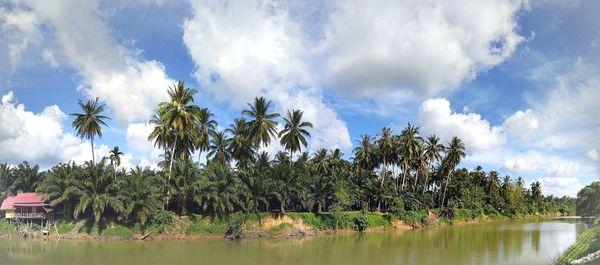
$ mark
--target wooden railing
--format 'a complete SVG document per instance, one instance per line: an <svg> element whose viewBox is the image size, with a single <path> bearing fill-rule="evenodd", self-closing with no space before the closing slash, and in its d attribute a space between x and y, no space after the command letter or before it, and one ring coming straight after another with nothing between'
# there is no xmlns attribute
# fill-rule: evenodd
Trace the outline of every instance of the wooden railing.
<svg viewBox="0 0 600 265"><path fill-rule="evenodd" d="M45 213L16 213L15 216L16 218L25 219L41 219L46 218L46 217Z"/></svg>

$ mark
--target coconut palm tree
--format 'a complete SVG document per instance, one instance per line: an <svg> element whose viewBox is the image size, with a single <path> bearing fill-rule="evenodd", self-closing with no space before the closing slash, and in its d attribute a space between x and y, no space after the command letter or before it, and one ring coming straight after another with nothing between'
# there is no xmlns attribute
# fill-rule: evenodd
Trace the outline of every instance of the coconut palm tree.
<svg viewBox="0 0 600 265"><path fill-rule="evenodd" d="M441 153L444 152L445 148L443 144L440 143L440 137L434 134L429 136L425 142L424 148L425 156L428 160L430 168L429 172L434 172L433 166L436 161L441 161L442 157ZM423 193L425 193L427 186L429 174L430 173L426 174L425 184L423 189Z"/></svg>
<svg viewBox="0 0 600 265"><path fill-rule="evenodd" d="M74 122L73 120L72 125L76 131L77 136L81 138L90 140L92 153L92 163L95 163L94 146L94 137L97 136L100 138L102 137L101 125L108 126L105 121L111 119L107 116L101 114L104 112L105 105L98 102L98 97L94 100L89 100L85 103L79 99L78 103L83 112L84 113L73 113L69 115L75 117Z"/></svg>
<svg viewBox="0 0 600 265"><path fill-rule="evenodd" d="M165 121L164 111L165 110L159 107L150 119L149 124L154 126L153 130L148 137L148 140L154 143L154 147L162 148L164 151L165 160L169 160L171 151L170 153L171 148L170 145L173 141L174 137L173 133L169 127L169 125Z"/></svg>
<svg viewBox="0 0 600 265"><path fill-rule="evenodd" d="M196 131L197 137L196 148L198 151L198 162L201 158L201 153L208 150L210 146L210 131L214 131L216 129L217 123L216 121L212 119L213 114L207 108L203 108L199 111L196 123Z"/></svg>
<svg viewBox="0 0 600 265"><path fill-rule="evenodd" d="M363 170L367 170L372 171L375 166L375 148L373 144L373 138L366 134L361 136L359 140L357 140L358 146L353 150L354 154L353 162L355 170L357 174Z"/></svg>
<svg viewBox="0 0 600 265"><path fill-rule="evenodd" d="M217 161L225 166L231 159L231 155L229 147L231 140L227 138L226 133L222 132L211 131L211 135L209 153L206 155L209 159Z"/></svg>
<svg viewBox="0 0 600 265"><path fill-rule="evenodd" d="M109 153L109 158L113 167L115 179L116 179L117 171L117 167L120 166L121 162L121 157L123 154L119 149L118 145L117 147L116 145Z"/></svg>
<svg viewBox="0 0 600 265"><path fill-rule="evenodd" d="M269 113L269 109L271 105L271 101L267 101L264 97L256 97L253 104L247 103L249 109L242 111L242 115L249 117L251 120L249 121L250 133L252 141L258 146L262 145L267 146L270 142L272 137L277 137L277 123L274 119L278 118L281 115L277 113Z"/></svg>
<svg viewBox="0 0 600 265"><path fill-rule="evenodd" d="M171 148L171 159L169 167L169 171L171 171L175 157L180 159L189 157L189 154L193 152L196 141L196 133L194 132L196 121L200 114L200 108L194 104L194 100L193 96L197 93L197 90L185 87L184 81L178 81L174 86L169 88L167 92L170 98L169 102L162 102L158 105L161 110L161 119L168 127L172 131L174 138Z"/></svg>
<svg viewBox="0 0 600 265"><path fill-rule="evenodd" d="M465 146L463 142L457 137L453 137L450 142L445 156L443 162L445 166L446 171L448 172L441 205L444 206L445 198L448 185L451 178L451 175L455 168L465 156Z"/></svg>
<svg viewBox="0 0 600 265"><path fill-rule="evenodd" d="M388 170L388 166L392 158L394 148L393 141L393 136L392 132L390 128L384 127L380 133L377 142L379 149L379 153L382 164L381 179L381 184L383 185Z"/></svg>
<svg viewBox="0 0 600 265"><path fill-rule="evenodd" d="M252 160L256 151L254 146L250 138L250 133L248 124L245 119L239 118L234 120L234 123L230 125L230 128L225 130L225 132L231 134L232 138L230 139L228 148L231 155L237 162L238 168L245 168Z"/></svg>
<svg viewBox="0 0 600 265"><path fill-rule="evenodd" d="M292 111L288 110L287 117L284 117L285 125L283 130L279 132L280 141L282 146L289 151L291 156L297 151L301 153L302 146L307 147L307 142L306 138L311 136L307 129L313 127L312 123L306 121L302 121L303 111L299 110L294 110Z"/></svg>
<svg viewBox="0 0 600 265"><path fill-rule="evenodd" d="M406 177L407 179L412 164L414 164L413 161L416 156L419 142L422 142L422 139L419 135L419 127L415 127L409 123L402 132L400 137L401 143L401 153L403 160L404 167L403 171L404 175L401 189L404 189L405 183Z"/></svg>

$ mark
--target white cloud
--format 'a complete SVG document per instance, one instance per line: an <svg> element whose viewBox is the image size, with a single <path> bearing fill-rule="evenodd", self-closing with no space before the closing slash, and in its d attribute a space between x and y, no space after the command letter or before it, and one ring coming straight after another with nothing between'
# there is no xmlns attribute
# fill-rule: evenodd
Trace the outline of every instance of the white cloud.
<svg viewBox="0 0 600 265"><path fill-rule="evenodd" d="M13 23L24 34L33 36L35 31L39 32L42 27L47 28L58 51L65 57L67 61L83 78L82 89L91 97L99 97L113 110L117 120L125 122L147 119L158 102L166 98L166 88L174 82L167 77L163 66L159 61L139 59L136 53L117 43L102 19L102 14L98 7L98 1L59 0L55 1L15 1L13 10L3 10L9 15L5 17L13 17L19 14L27 14L28 20L37 23ZM54 55L44 51L42 58L51 64L55 65ZM25 37L27 41L36 40L32 37Z"/></svg>
<svg viewBox="0 0 600 265"><path fill-rule="evenodd" d="M443 140L448 141L454 136L459 137L466 145L467 153L491 149L503 145L506 141L505 137L502 132L502 128L498 127L491 127L488 121L482 118L479 114L473 113L453 113L450 107L450 103L447 99L441 98L437 98L424 101L419 108L419 115L421 122L422 131L426 134L438 134Z"/></svg>
<svg viewBox="0 0 600 265"><path fill-rule="evenodd" d="M570 196L574 196L583 186L580 184L578 176L580 172L580 164L573 162L566 163L560 164L551 169L547 171L546 175L539 179L542 185L542 189L547 191L552 194L559 196L564 195Z"/></svg>
<svg viewBox="0 0 600 265"><path fill-rule="evenodd" d="M526 139L532 136L532 135L539 127L539 122L536 116L531 109L527 109L525 112L521 111L518 111L514 114L505 120L503 126L507 133L520 137L522 139Z"/></svg>
<svg viewBox="0 0 600 265"><path fill-rule="evenodd" d="M129 165L139 165L143 167L148 166L155 168L161 159L160 156L163 152L159 149L154 147L152 142L148 141L148 137L153 130L153 126L147 123L133 123L128 125L126 135L126 139L128 151L133 152L126 158Z"/></svg>
<svg viewBox="0 0 600 265"><path fill-rule="evenodd" d="M596 161L600 160L600 156L597 150L595 149L591 149L586 152L586 158L592 161Z"/></svg>
<svg viewBox="0 0 600 265"><path fill-rule="evenodd" d="M91 148L88 142L84 142L70 133L65 133L62 126L62 122L66 115L55 105L45 107L41 113L35 113L25 110L24 104L17 104L13 102L13 93L10 92L2 97L2 105L0 105L0 124L2 124L2 129L0 132L0 161L16 164L25 160L35 163L39 163L42 167L52 165L56 163L72 160L80 163L91 158ZM100 157L107 147L101 145L96 152Z"/></svg>
<svg viewBox="0 0 600 265"><path fill-rule="evenodd" d="M346 125L338 116L334 110L325 103L321 91L312 88L312 82L305 59L308 55L303 44L300 25L290 19L286 8L282 3L267 1L262 2L246 1L227 2L223 1L193 1L192 6L193 16L184 22L184 42L198 68L194 74L197 80L206 88L214 93L219 99L226 100L238 107L258 96L263 95L274 101L277 111L284 114L288 108L297 108L305 111L305 118L314 124L310 148L314 149L319 147L348 149L351 145L349 134Z"/></svg>
<svg viewBox="0 0 600 265"><path fill-rule="evenodd" d="M361 95L374 95L382 90L397 89L412 89L430 96L450 88L456 87L460 82L474 78L476 74L499 64L509 57L523 39L517 32L516 14L523 6L522 1L458 1L448 2L432 0L422 1L399 1L375 0L367 5L359 1L337 1L334 10L329 16L329 23L325 25L325 36L319 48L324 57L323 77L329 85L339 90Z"/></svg>
<svg viewBox="0 0 600 265"><path fill-rule="evenodd" d="M518 158L520 159L509 159L505 160L503 165L504 169L505 169L512 172L520 174L534 171L538 169L540 164L536 161L528 159Z"/></svg>

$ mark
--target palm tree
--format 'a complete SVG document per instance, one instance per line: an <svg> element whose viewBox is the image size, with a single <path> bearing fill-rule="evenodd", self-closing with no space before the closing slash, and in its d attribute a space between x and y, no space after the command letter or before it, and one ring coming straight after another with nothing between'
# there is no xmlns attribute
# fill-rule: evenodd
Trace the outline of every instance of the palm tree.
<svg viewBox="0 0 600 265"><path fill-rule="evenodd" d="M429 161L430 168L429 172L433 172L433 166L436 161L441 161L442 157L441 154L445 149L444 145L440 143L440 137L434 134L428 137L425 143L424 149L425 151L425 156ZM428 181L429 173L427 173L423 190L423 193L425 193L427 186Z"/></svg>
<svg viewBox="0 0 600 265"><path fill-rule="evenodd" d="M98 97L94 100L89 100L85 103L79 99L78 103L84 113L73 113L69 115L75 117L75 118L72 124L76 131L77 136L83 139L89 139L91 143L92 155L92 163L95 163L94 146L93 140L95 136L102 137L101 125L107 126L105 120L110 120L110 118L102 114L104 110L105 105L98 102Z"/></svg>
<svg viewBox="0 0 600 265"><path fill-rule="evenodd" d="M384 127L379 135L379 139L377 141L377 145L378 143L380 157L383 165L382 168L381 183L383 186L387 172L388 163L391 161L394 148L393 141L393 136L392 132L390 128Z"/></svg>
<svg viewBox="0 0 600 265"><path fill-rule="evenodd" d="M236 204L239 204L239 200L237 195L238 185L233 177L229 167L225 164L208 162L206 167L203 171L201 177L204 183L200 188L199 192L200 196L195 200L203 210L210 210L217 214L223 214L233 210Z"/></svg>
<svg viewBox="0 0 600 265"><path fill-rule="evenodd" d="M71 198L62 197L68 187L71 186L75 177L79 172L77 167L74 162L67 164L60 164L47 171L42 181L39 182L36 188L36 192L46 194L46 199L50 204L54 206L56 212L62 213L62 217L69 218L72 216L74 200L69 199Z"/></svg>
<svg viewBox="0 0 600 265"><path fill-rule="evenodd" d="M402 189L404 189L405 181L406 177L407 177L414 159L416 155L419 142L422 142L422 138L419 136L419 127L416 127L408 123L407 127L402 131L401 136L401 143L402 149L401 151L404 163L404 175L402 185Z"/></svg>
<svg viewBox="0 0 600 265"><path fill-rule="evenodd" d="M120 190L121 192L121 196L125 198L125 211L127 220L131 216L138 220L143 227L149 218L158 210L162 207L162 197L161 192L153 182L158 177L153 171L137 167L132 169L129 177L123 179L124 183Z"/></svg>
<svg viewBox="0 0 600 265"><path fill-rule="evenodd" d="M369 171L373 170L375 163L375 148L373 145L373 140L371 136L366 134L361 136L359 140L357 140L359 146L354 149L354 157L353 159L355 170L357 174L364 170L369 170Z"/></svg>
<svg viewBox="0 0 600 265"><path fill-rule="evenodd" d="M211 135L209 152L206 156L210 159L215 160L224 165L231 160L231 154L229 148L231 140L227 138L224 132L219 132L211 131L210 133Z"/></svg>
<svg viewBox="0 0 600 265"><path fill-rule="evenodd" d="M116 145L109 153L109 158L113 167L113 168L116 180L117 171L117 167L120 166L121 162L121 157L123 154L119 149L118 145L117 147Z"/></svg>
<svg viewBox="0 0 600 265"><path fill-rule="evenodd" d="M73 213L75 218L84 213L90 208L96 222L98 222L107 207L110 207L114 212L119 213L125 212L125 207L122 197L118 195L118 187L107 173L106 166L104 159L98 164L86 162L82 171L82 175L78 176L68 188L64 192L60 199L62 201L73 197L77 202Z"/></svg>
<svg viewBox="0 0 600 265"><path fill-rule="evenodd" d="M463 142L457 137L453 137L449 144L447 152L443 162L448 173L445 187L441 205L444 206L444 203L448 184L451 178L451 175L455 168L465 156L465 146Z"/></svg>
<svg viewBox="0 0 600 265"><path fill-rule="evenodd" d="M197 93L197 90L185 87L184 81L179 81L173 87L168 88L168 94L171 101L159 103L159 107L162 111L161 119L174 134L174 140L171 146L171 159L169 167L169 171L171 171L174 159L176 156L180 159L187 157L193 151L195 142L197 142L194 131L197 117L199 116L200 108L194 104L194 100L193 96ZM178 143L178 141L183 143Z"/></svg>
<svg viewBox="0 0 600 265"><path fill-rule="evenodd" d="M213 114L206 108L202 108L198 114L196 125L197 140L196 144L196 148L198 151L198 159L200 162L201 153L208 150L210 146L210 142L209 138L210 136L210 132L215 130L217 125L216 121L212 119Z"/></svg>
<svg viewBox="0 0 600 265"><path fill-rule="evenodd" d="M199 180L200 170L198 169L197 164L191 162L191 160L180 160L175 163L175 165L172 178L170 188L172 190L171 194L175 197L180 208L180 215L187 215L187 206L190 201L199 201L199 191L202 184L198 182Z"/></svg>
<svg viewBox="0 0 600 265"><path fill-rule="evenodd" d="M150 125L155 125L153 130L148 137L148 140L154 142L154 146L164 150L165 161L169 159L170 155L166 156L172 152L168 151L171 149L170 144L173 142L174 136L168 125L164 119L165 119L164 113L164 109L159 107L150 119L149 122Z"/></svg>
<svg viewBox="0 0 600 265"><path fill-rule="evenodd" d="M251 139L258 146L262 145L267 146L270 142L272 137L276 137L277 133L277 122L273 120L281 115L277 113L268 113L272 101L268 101L263 97L259 97L255 99L254 104L247 103L250 109L242 111L242 115L250 117L251 119L249 123Z"/></svg>
<svg viewBox="0 0 600 265"><path fill-rule="evenodd" d="M249 162L253 159L255 152L255 148L251 141L248 123L242 118L234 119L234 123L230 125L230 128L225 130L225 132L231 134L232 138L230 139L228 148L231 155L237 162L238 168L243 168L247 166Z"/></svg>
<svg viewBox="0 0 600 265"><path fill-rule="evenodd" d="M304 121L302 121L303 111L299 110L294 110L290 112L288 109L287 116L288 117L284 117L285 125L284 129L279 132L280 141L284 148L289 151L291 156L297 151L301 153L302 145L305 147L307 146L307 142L306 138L310 137L310 133L306 130L313 127L312 123Z"/></svg>

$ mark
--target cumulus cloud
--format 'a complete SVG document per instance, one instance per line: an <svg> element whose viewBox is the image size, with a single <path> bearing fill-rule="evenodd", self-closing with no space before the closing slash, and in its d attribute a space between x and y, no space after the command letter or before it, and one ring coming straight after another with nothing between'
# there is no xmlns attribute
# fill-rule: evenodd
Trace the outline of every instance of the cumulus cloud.
<svg viewBox="0 0 600 265"><path fill-rule="evenodd" d="M532 136L533 133L537 130L539 126L539 122L535 114L530 108L525 111L518 111L514 114L505 120L503 127L509 134L517 136L522 139L526 139Z"/></svg>
<svg viewBox="0 0 600 265"><path fill-rule="evenodd" d="M472 79L478 73L501 63L513 53L517 46L523 39L517 32L516 12L523 7L523 1L458 1L448 2L432 0L422 1L400 1L376 0L366 5L359 1L337 1L335 6L324 29L324 39L318 46L324 57L323 77L329 85L339 90L361 95L374 95L382 90L401 89L411 89L430 95L455 87L462 81Z"/></svg>
<svg viewBox="0 0 600 265"><path fill-rule="evenodd" d="M226 100L238 107L258 96L264 95L273 100L278 111L284 114L289 107L305 110L305 118L315 124L310 148L338 148L346 149L351 146L347 127L332 108L325 103L322 94L318 89L314 89L305 58L310 57L306 54L301 26L290 18L286 7L282 3L269 1L260 2L248 1L193 1L192 6L192 16L183 23L184 35L183 39L198 69L193 73L202 86L213 92L219 99Z"/></svg>
<svg viewBox="0 0 600 265"><path fill-rule="evenodd" d="M580 172L580 165L574 162L570 162L557 165L547 171L546 175L545 175L538 180L542 183L542 188L552 194L560 196L563 195L574 196L582 187L579 181L578 176Z"/></svg>
<svg viewBox="0 0 600 265"><path fill-rule="evenodd" d="M34 113L26 110L24 104L17 104L14 100L13 93L10 92L2 97L2 105L0 105L0 123L3 127L0 131L0 161L16 164L26 160L34 163L38 163L43 166L48 166L60 162L72 160L80 163L91 158L91 148L88 142L84 142L70 133L65 133L62 126L62 122L66 115L55 105L45 107L41 113ZM100 146L96 151L98 156L107 153L107 146Z"/></svg>
<svg viewBox="0 0 600 265"><path fill-rule="evenodd" d="M49 35L54 37L52 41L56 48L66 60L83 78L81 88L91 97L100 97L113 111L118 121L128 122L148 118L156 104L160 101L166 99L166 88L174 82L166 75L164 67L160 62L153 60L142 60L135 52L116 42L103 20L98 1L61 0L57 1L19 1L15 0L11 9L3 8L5 19L24 36L20 38L20 43L15 41L13 45L19 45L23 46L39 37L42 28L48 29ZM53 53L45 52L41 55L50 65L57 66L57 62Z"/></svg>
<svg viewBox="0 0 600 265"><path fill-rule="evenodd" d="M510 159L505 160L503 164L503 168L511 172L517 173L519 174L531 172L537 170L539 167L539 162L534 160L521 158L516 159L512 159L508 158Z"/></svg>
<svg viewBox="0 0 600 265"><path fill-rule="evenodd" d="M456 113L452 112L449 100L442 98L437 98L424 101L419 108L419 115L423 132L427 134L436 134L446 141L449 141L454 135L463 140L466 146L467 152L471 153L476 151L487 150L503 145L506 141L501 127L491 127L488 121L482 118L479 114L473 113Z"/></svg>
<svg viewBox="0 0 600 265"><path fill-rule="evenodd" d="M156 168L158 163L162 160L160 156L163 152L159 149L155 148L152 142L148 141L148 137L154 128L151 124L145 123L133 123L128 125L126 133L126 142L128 151L131 152L126 158L128 164L133 165L139 165L143 167L150 166L148 167Z"/></svg>

